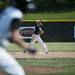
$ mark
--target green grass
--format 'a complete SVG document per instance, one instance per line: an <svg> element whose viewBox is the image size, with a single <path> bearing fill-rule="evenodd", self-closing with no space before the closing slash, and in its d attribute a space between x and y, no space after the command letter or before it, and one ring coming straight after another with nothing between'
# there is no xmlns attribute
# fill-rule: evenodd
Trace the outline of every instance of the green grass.
<svg viewBox="0 0 75 75"><path fill-rule="evenodd" d="M73 42L65 42L67 43L63 42L50 42L46 43L47 46L49 51L75 51L75 43ZM15 52L23 50L18 46L14 44L10 44L7 49L9 51L14 51ZM35 43L34 46L36 48L39 50L42 50L43 51L41 46L39 45L41 44Z"/></svg>
<svg viewBox="0 0 75 75"><path fill-rule="evenodd" d="M64 42L66 43L62 42L63 43L59 42L50 42L52 43L47 43L48 49L48 50L53 51L75 51L75 43L73 42Z"/></svg>
<svg viewBox="0 0 75 75"><path fill-rule="evenodd" d="M38 20L36 19L45 20L75 20L75 11L62 12L53 12L49 11L51 12L43 12L31 13L27 13L24 15L24 19L27 20Z"/></svg>
<svg viewBox="0 0 75 75"><path fill-rule="evenodd" d="M66 72L62 73L64 72L59 73L55 73L51 74L52 73L48 74L26 74L29 75L75 75L75 74L72 70L71 72L69 71L70 72Z"/></svg>
<svg viewBox="0 0 75 75"><path fill-rule="evenodd" d="M50 59L18 59L19 62L24 66L32 66L45 67L57 67L64 68L64 70L71 70L69 69L75 70L75 58L52 58Z"/></svg>
<svg viewBox="0 0 75 75"><path fill-rule="evenodd" d="M44 67L57 68L61 68L64 70L61 72L46 74L42 74L44 73L40 74L39 73L37 74L29 74L29 73L26 75L75 75L75 58L52 58L54 59L50 58L52 59L17 59L20 64L27 67L28 66L33 66ZM65 42L67 43L63 42L48 42L50 43L46 43L47 47L48 47L49 51L75 51L75 43L73 42ZM7 47L8 51L21 51L21 48L17 46L14 44L10 44L8 48ZM35 47L39 49L41 48L39 44L35 43L37 44L34 44Z"/></svg>
<svg viewBox="0 0 75 75"><path fill-rule="evenodd" d="M75 75L75 72L73 71L67 71L69 72L64 72L56 73L44 74L26 74L29 75Z"/></svg>
<svg viewBox="0 0 75 75"><path fill-rule="evenodd" d="M40 73L36 74L27 74L30 75L75 75L75 58L70 59L72 58L58 58L60 59L56 58L52 58L54 59L18 59L19 63L23 65L24 66L33 66L44 67L57 68L62 68L63 69L62 72L53 73L47 74L38 74Z"/></svg>

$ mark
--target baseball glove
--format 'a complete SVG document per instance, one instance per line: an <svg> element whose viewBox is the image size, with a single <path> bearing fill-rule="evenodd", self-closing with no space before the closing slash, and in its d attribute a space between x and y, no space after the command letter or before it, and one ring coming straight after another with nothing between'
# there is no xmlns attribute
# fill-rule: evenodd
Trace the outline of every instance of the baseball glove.
<svg viewBox="0 0 75 75"><path fill-rule="evenodd" d="M36 54L37 50L34 48L26 48L26 50L24 50L24 53L27 52L32 54Z"/></svg>
<svg viewBox="0 0 75 75"><path fill-rule="evenodd" d="M44 31L40 31L39 33L40 35L44 34Z"/></svg>

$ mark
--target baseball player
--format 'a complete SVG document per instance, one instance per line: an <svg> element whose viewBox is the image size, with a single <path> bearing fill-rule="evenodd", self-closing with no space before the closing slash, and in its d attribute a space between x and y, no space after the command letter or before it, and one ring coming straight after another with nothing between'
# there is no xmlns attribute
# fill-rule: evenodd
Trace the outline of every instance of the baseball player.
<svg viewBox="0 0 75 75"><path fill-rule="evenodd" d="M45 53L48 53L47 47L44 43L40 36L41 35L45 32L41 29L42 24L43 25L40 20L37 20L36 23L35 29L33 35L32 36L31 45L33 48L33 44L37 41L42 47L44 49Z"/></svg>
<svg viewBox="0 0 75 75"><path fill-rule="evenodd" d="M29 45L24 41L20 38L20 35L18 29L18 25L19 25L21 20L23 16L23 14L25 10L24 9L25 5L23 5L25 0L16 0L15 4L11 3L11 6L9 6L2 11L0 18L0 68L5 71L8 75L26 75L21 65L6 51L6 48L9 44L10 43L12 42L15 43L24 49L24 50L29 51L33 53L33 49L34 51L35 49L29 47Z"/></svg>

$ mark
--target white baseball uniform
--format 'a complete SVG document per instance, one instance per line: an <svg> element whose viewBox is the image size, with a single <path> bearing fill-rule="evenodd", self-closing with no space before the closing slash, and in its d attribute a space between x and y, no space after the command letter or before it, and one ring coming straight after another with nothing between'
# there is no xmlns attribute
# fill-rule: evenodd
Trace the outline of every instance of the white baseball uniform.
<svg viewBox="0 0 75 75"><path fill-rule="evenodd" d="M10 27L12 20L17 19L21 19L23 16L22 12L14 7L9 7L7 8L3 11L3 12L0 17L0 68L4 70L7 74L12 75L25 75L24 71L20 64L7 52L5 48L9 43L10 42L6 39L11 36L10 29Z"/></svg>

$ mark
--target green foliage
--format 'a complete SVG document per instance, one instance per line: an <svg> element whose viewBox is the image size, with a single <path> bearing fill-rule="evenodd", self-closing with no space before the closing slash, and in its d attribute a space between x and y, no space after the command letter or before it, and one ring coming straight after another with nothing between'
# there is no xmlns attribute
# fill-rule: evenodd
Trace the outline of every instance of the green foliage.
<svg viewBox="0 0 75 75"><path fill-rule="evenodd" d="M43 10L56 10L65 9L74 8L75 6L75 0L34 0L34 2L38 7L38 9L42 11Z"/></svg>
<svg viewBox="0 0 75 75"><path fill-rule="evenodd" d="M0 0L0 9L2 9L7 6L8 6L8 1L10 0Z"/></svg>

